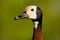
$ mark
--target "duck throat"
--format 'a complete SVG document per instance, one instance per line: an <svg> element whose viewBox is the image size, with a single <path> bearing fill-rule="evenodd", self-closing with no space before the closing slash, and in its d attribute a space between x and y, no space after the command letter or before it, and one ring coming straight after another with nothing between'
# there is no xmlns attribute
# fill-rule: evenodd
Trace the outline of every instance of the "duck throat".
<svg viewBox="0 0 60 40"><path fill-rule="evenodd" d="M39 23L40 22L36 21L34 23L34 28L37 29Z"/></svg>
<svg viewBox="0 0 60 40"><path fill-rule="evenodd" d="M38 19L33 20L32 18L32 20L34 27L34 31L35 29L41 32L42 30L42 20Z"/></svg>

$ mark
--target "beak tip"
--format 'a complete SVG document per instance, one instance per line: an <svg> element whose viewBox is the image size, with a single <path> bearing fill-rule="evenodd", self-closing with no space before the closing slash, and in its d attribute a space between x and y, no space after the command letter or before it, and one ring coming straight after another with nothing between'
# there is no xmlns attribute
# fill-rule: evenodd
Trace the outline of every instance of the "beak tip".
<svg viewBox="0 0 60 40"><path fill-rule="evenodd" d="M14 20L16 20L21 19L19 17L15 17Z"/></svg>
<svg viewBox="0 0 60 40"><path fill-rule="evenodd" d="M15 16L14 20L17 20Z"/></svg>

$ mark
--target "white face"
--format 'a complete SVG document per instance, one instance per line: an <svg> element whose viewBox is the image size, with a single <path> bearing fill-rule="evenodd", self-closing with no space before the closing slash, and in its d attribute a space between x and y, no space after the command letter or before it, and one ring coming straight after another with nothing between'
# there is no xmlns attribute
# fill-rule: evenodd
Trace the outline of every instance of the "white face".
<svg viewBox="0 0 60 40"><path fill-rule="evenodd" d="M34 19L38 18L37 17L36 11L37 7L35 6L30 6L26 7L27 8L23 11L27 11L26 12L29 17L29 18Z"/></svg>
<svg viewBox="0 0 60 40"><path fill-rule="evenodd" d="M37 9L37 6L29 6L25 8L24 12L20 15L15 17L15 19L19 19L24 18L36 19L37 17L37 11L36 13Z"/></svg>

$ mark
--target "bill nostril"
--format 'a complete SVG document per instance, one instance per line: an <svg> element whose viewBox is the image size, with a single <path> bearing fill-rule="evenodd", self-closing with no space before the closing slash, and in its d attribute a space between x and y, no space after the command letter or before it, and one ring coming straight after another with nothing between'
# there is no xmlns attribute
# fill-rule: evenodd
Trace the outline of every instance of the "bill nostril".
<svg viewBox="0 0 60 40"><path fill-rule="evenodd" d="M21 17L23 16L19 16L17 17Z"/></svg>

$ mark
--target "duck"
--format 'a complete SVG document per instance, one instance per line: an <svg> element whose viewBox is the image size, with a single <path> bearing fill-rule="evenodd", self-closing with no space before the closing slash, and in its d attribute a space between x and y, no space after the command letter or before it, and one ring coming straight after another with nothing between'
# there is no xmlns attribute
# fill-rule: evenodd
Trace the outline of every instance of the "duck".
<svg viewBox="0 0 60 40"><path fill-rule="evenodd" d="M38 6L32 5L28 6L27 6L23 12L21 12L23 13L19 15L15 17L14 16L14 20L25 19L25 18L28 19L32 20L34 26L33 29L33 33L32 40L43 40L42 33L42 19L43 15L41 10Z"/></svg>

